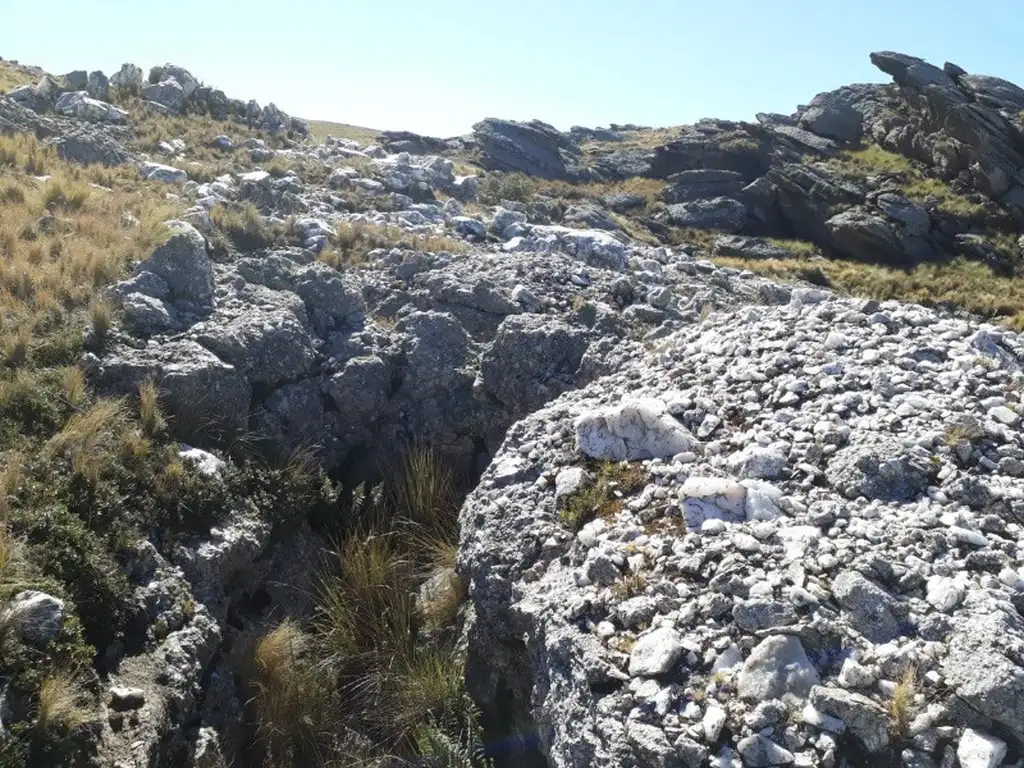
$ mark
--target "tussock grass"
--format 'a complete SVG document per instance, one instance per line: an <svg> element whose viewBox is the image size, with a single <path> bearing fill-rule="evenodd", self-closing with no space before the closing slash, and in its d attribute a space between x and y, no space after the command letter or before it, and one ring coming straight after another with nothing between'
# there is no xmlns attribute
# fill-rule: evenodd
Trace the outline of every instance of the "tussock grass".
<svg viewBox="0 0 1024 768"><path fill-rule="evenodd" d="M903 738L907 733L914 715L915 699L917 691L917 669L912 666L908 666L897 684L887 705L890 733L897 739Z"/></svg>
<svg viewBox="0 0 1024 768"><path fill-rule="evenodd" d="M560 181L550 181L538 180L534 181L534 192L558 198L565 201L593 201L601 204L603 198L613 195L628 195L640 197L644 201L641 211L658 205L666 185L663 180L634 177L622 181L604 182L571 183Z"/></svg>
<svg viewBox="0 0 1024 768"><path fill-rule="evenodd" d="M82 368L75 366L67 366L61 370L60 375L63 391L63 395L66 402L69 406L76 409L80 407L85 400L87 395L85 374Z"/></svg>
<svg viewBox="0 0 1024 768"><path fill-rule="evenodd" d="M984 428L976 422L971 423L959 423L953 424L947 427L943 435L943 441L949 448L954 448L963 441L967 441L972 443L985 437L986 433Z"/></svg>
<svg viewBox="0 0 1024 768"><path fill-rule="evenodd" d="M365 145L377 143L382 132L375 129L341 123L326 121L308 120L312 135L315 141L322 142L329 136L353 140Z"/></svg>
<svg viewBox="0 0 1024 768"><path fill-rule="evenodd" d="M647 578L641 573L637 572L631 572L613 585L611 590L613 595L616 600L621 601L644 593L648 584Z"/></svg>
<svg viewBox="0 0 1024 768"><path fill-rule="evenodd" d="M40 732L44 733L57 729L70 730L90 722L95 715L89 697L80 681L71 672L54 672L43 681L39 691L36 713L35 727Z"/></svg>
<svg viewBox="0 0 1024 768"><path fill-rule="evenodd" d="M970 221L982 221L987 210L984 204L975 202L963 195L954 191L947 182L926 174L921 166L904 156L886 149L876 144L868 144L860 148L844 150L839 157L824 161L827 167L845 177L860 179L867 175L882 173L897 174L903 177L903 193L910 199L919 203L936 202L939 210Z"/></svg>
<svg viewBox="0 0 1024 768"><path fill-rule="evenodd" d="M413 581L414 567L396 534L353 535L342 544L337 552L335 573L321 582L319 602L321 609L321 634L333 658L343 666L350 665L354 674L362 667L371 668L378 659L410 652L413 638L411 632L415 609L415 603L410 588Z"/></svg>
<svg viewBox="0 0 1024 768"><path fill-rule="evenodd" d="M285 243L285 228L271 222L260 214L259 210L250 203L239 205L219 203L212 209L210 215L214 225L224 232L242 250L251 250L267 248Z"/></svg>
<svg viewBox="0 0 1024 768"><path fill-rule="evenodd" d="M22 70L18 67L7 62L0 61L0 94L5 94L14 88L23 85L28 85L33 84L39 79Z"/></svg>
<svg viewBox="0 0 1024 768"><path fill-rule="evenodd" d="M115 193L100 193L87 186L95 173L109 174L113 171L83 168L59 161L54 152L28 136L0 136L0 165L10 169L4 193L7 202L0 206L0 315L4 332L14 320L52 327L88 306L99 289L117 279L139 254L144 254L163 237L162 222L180 212L182 204L170 202L151 183L114 174L110 179L123 186ZM120 225L121 215L130 211L141 223L129 231ZM39 226L40 217L48 213L55 215L54 225L46 229ZM48 169L52 177L42 184L31 176Z"/></svg>
<svg viewBox="0 0 1024 768"><path fill-rule="evenodd" d="M596 517L612 518L622 509L622 496L638 491L646 485L648 477L646 470L639 464L626 462L617 463L609 461L605 461L590 467L592 480L585 483L577 492L562 499L559 512L562 523L571 530L578 531L588 522Z"/></svg>
<svg viewBox="0 0 1024 768"><path fill-rule="evenodd" d="M769 242L777 246L787 249L793 253L795 257L802 258L809 258L819 253L819 248L812 242L798 239L776 238L768 238Z"/></svg>
<svg viewBox="0 0 1024 768"><path fill-rule="evenodd" d="M842 155L847 162L861 167L867 171L891 173L905 173L913 170L910 160L902 155L887 150L876 144L869 144L856 149L845 150Z"/></svg>
<svg viewBox="0 0 1024 768"><path fill-rule="evenodd" d="M159 405L157 388L152 380L148 380L139 387L139 418L143 434L147 437L155 437L165 428L166 423Z"/></svg>
<svg viewBox="0 0 1024 768"><path fill-rule="evenodd" d="M538 183L532 178L523 174L494 172L484 177L480 183L478 198L479 202L484 205L498 205L504 200L519 202L529 202L536 194L538 190Z"/></svg>
<svg viewBox="0 0 1024 768"><path fill-rule="evenodd" d="M313 651L313 638L302 630L293 620L287 619L256 639L246 664L246 681L251 695L247 704L252 713L256 743L261 750L264 766L327 765L326 760L336 751L335 744L339 730L337 693L330 671L317 668Z"/></svg>
<svg viewBox="0 0 1024 768"><path fill-rule="evenodd" d="M86 410L74 414L60 432L53 436L46 444L46 455L51 458L64 457L69 461L73 474L93 484L98 482L101 474L114 456L111 450L117 435L124 425L126 413L125 403L120 400L99 400Z"/></svg>
<svg viewBox="0 0 1024 768"><path fill-rule="evenodd" d="M424 446L411 447L404 458L383 471L392 481L387 487L357 488L350 506L350 524L319 584L314 631L325 657L321 665L337 673L348 721L386 751L404 756L427 755L426 733L464 749L468 736L461 732L466 705L462 659L451 632L466 592L455 570L457 491L455 478L440 454ZM432 588L419 598L420 586L428 580Z"/></svg>
<svg viewBox="0 0 1024 768"><path fill-rule="evenodd" d="M469 246L463 242L440 234L413 234L394 226L374 224L367 222L349 222L339 224L329 247L319 254L319 260L340 271L348 267L357 267L367 263L369 253L377 249L390 249L394 248L432 253L440 252L459 253L467 252Z"/></svg>

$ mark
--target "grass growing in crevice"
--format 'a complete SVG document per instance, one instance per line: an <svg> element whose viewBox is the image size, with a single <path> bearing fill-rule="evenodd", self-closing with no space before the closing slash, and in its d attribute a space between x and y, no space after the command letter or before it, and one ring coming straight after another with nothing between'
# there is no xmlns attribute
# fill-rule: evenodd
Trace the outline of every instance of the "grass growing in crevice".
<svg viewBox="0 0 1024 768"><path fill-rule="evenodd" d="M598 517L611 518L621 511L624 497L640 490L648 483L648 472L638 463L605 461L588 466L590 476L575 493L567 495L560 502L559 516L563 524L571 530L578 531L588 522Z"/></svg>
<svg viewBox="0 0 1024 768"><path fill-rule="evenodd" d="M333 268L340 270L367 264L369 253L377 249L390 249L394 248L432 253L442 252L455 253L465 253L469 247L465 242L439 234L434 235L409 233L397 227L366 222L350 222L339 224L328 248L319 254L319 259Z"/></svg>
<svg viewBox="0 0 1024 768"><path fill-rule="evenodd" d="M236 247L242 250L255 250L286 244L286 227L272 222L261 214L255 206L249 203L238 205L234 204L218 203L209 214L214 225L229 237Z"/></svg>
<svg viewBox="0 0 1024 768"><path fill-rule="evenodd" d="M456 480L440 455L426 448L412 448L400 462L386 469L387 485L357 487L348 506L347 523L319 582L315 620L305 629L287 621L257 639L249 664L250 683L256 689L250 713L253 733L261 749L260 765L332 765L347 750L368 761L388 755L404 760L420 760L426 765L471 767L483 764L472 755L480 736L477 714L465 691L463 663L453 627L465 593L454 572L459 497ZM320 713L329 713L329 728L318 716L305 715L307 703L295 700L308 690ZM297 762L281 762L281 754L301 751L315 745L316 757ZM453 593L440 595L436 589L421 589L422 584L450 584Z"/></svg>
<svg viewBox="0 0 1024 768"><path fill-rule="evenodd" d="M504 200L516 202L529 202L538 192L538 182L531 177L524 174L495 172L489 174L482 179L479 185L478 200L481 205L498 205Z"/></svg>
<svg viewBox="0 0 1024 768"><path fill-rule="evenodd" d="M975 201L953 190L951 186L943 180L926 174L923 167L900 154L888 150L876 144L868 144L859 148L844 150L839 157L825 161L825 165L840 176L856 180L863 179L866 175L884 173L902 177L902 191L905 196L918 203L934 202L939 210L969 221L983 221L987 211L986 205Z"/></svg>
<svg viewBox="0 0 1024 768"><path fill-rule="evenodd" d="M103 673L108 648L128 648L144 642L123 563L141 537L148 539L166 554L187 537L206 533L228 514L239 499L247 499L276 523L335 504L323 474L302 466L273 466L241 454L228 461L220 479L206 477L180 458L174 436L180 427L161 412L159 382L145 382L135 397L110 399L95 391L79 364L87 330L93 342L102 344L115 323L114 310L104 297L106 285L122 278L168 234L164 221L179 216L185 203L167 198L165 187L140 180L136 169L70 165L33 137L0 135L0 392L0 605L24 589L39 589L65 601L64 620L57 638L42 650L28 646L0 628L0 678L18 716L3 723L10 735L0 746L0 764L63 765L85 740L80 713L97 708L98 688L54 671L84 670L81 680L91 679L90 666Z"/></svg>
<svg viewBox="0 0 1024 768"><path fill-rule="evenodd" d="M895 687L887 705L887 712L889 720L889 729L892 736L897 739L901 739L906 736L915 713L915 699L917 692L917 668L908 665Z"/></svg>

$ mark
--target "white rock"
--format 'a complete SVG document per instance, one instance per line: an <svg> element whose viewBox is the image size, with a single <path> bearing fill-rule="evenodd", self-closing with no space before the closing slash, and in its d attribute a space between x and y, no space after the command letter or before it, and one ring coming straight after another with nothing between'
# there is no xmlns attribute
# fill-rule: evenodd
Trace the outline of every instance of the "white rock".
<svg viewBox="0 0 1024 768"><path fill-rule="evenodd" d="M737 683L739 697L749 701L759 701L771 698L806 698L812 688L820 682L817 671L810 662L799 639L789 635L775 635L765 639L752 650L741 671Z"/></svg>
<svg viewBox="0 0 1024 768"><path fill-rule="evenodd" d="M143 162L140 167L140 172L142 176L148 180L157 181L173 184L186 182L188 179L187 173L183 170L166 165L150 162Z"/></svg>
<svg viewBox="0 0 1024 768"><path fill-rule="evenodd" d="M701 723L704 734L705 740L709 743L713 744L717 741L727 719L727 714L724 709L714 703L708 706Z"/></svg>
<svg viewBox="0 0 1024 768"><path fill-rule="evenodd" d="M1020 415L1003 405L992 408L988 412L988 416L994 420L1006 426L1012 427L1017 425L1021 419Z"/></svg>
<svg viewBox="0 0 1024 768"><path fill-rule="evenodd" d="M697 448L697 441L679 422L668 413L664 401L648 398L627 401L620 404L584 413L575 422L577 446L580 451L594 459L615 461L670 457L676 454Z"/></svg>
<svg viewBox="0 0 1024 768"><path fill-rule="evenodd" d="M963 591L952 578L941 576L933 576L928 578L926 585L926 601L941 612L950 613L959 603L963 595Z"/></svg>
<svg viewBox="0 0 1024 768"><path fill-rule="evenodd" d="M804 722L815 727L837 734L841 734L845 731L846 727L844 722L838 718L823 713L818 710L811 704L807 703L801 712L801 716Z"/></svg>
<svg viewBox="0 0 1024 768"><path fill-rule="evenodd" d="M1007 752L1007 745L1005 741L966 727L959 743L957 753L961 768L995 768L1001 763Z"/></svg>
<svg viewBox="0 0 1024 768"><path fill-rule="evenodd" d="M671 670L684 650L681 637L675 630L667 627L661 627L643 636L637 641L632 650L629 663L629 674L634 677L643 676L657 676L665 674Z"/></svg>
<svg viewBox="0 0 1024 768"><path fill-rule="evenodd" d="M857 688L868 687L874 684L876 679L875 675L868 668L851 658L844 659L844 661L837 680L840 686L847 688Z"/></svg>
<svg viewBox="0 0 1024 768"><path fill-rule="evenodd" d="M206 476L211 477L215 477L220 476L225 466L225 462L213 454L201 449L189 446L184 444L179 444L179 457L194 464L197 471Z"/></svg>
<svg viewBox="0 0 1024 768"><path fill-rule="evenodd" d="M746 519L745 510L746 488L736 481L724 478L706 477L690 477L683 484L679 491L684 507L684 516L689 527L698 529L703 521L710 518L721 519L731 522L741 522Z"/></svg>
<svg viewBox="0 0 1024 768"><path fill-rule="evenodd" d="M740 478L755 478L772 479L778 477L785 468L787 461L785 456L778 450L757 445L751 445L731 455L728 460L729 471Z"/></svg>
<svg viewBox="0 0 1024 768"><path fill-rule="evenodd" d="M718 655L712 667L712 673L725 672L730 670L743 663L743 659L742 652L736 644L732 643Z"/></svg>

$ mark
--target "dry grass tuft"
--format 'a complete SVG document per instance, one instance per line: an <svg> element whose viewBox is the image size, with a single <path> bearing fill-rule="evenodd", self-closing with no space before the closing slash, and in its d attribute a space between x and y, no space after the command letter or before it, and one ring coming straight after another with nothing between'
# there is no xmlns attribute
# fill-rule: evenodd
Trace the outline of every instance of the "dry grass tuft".
<svg viewBox="0 0 1024 768"><path fill-rule="evenodd" d="M86 379L84 370L78 366L67 366L61 370L61 381L65 400L69 406L76 409L86 400Z"/></svg>
<svg viewBox="0 0 1024 768"><path fill-rule="evenodd" d="M982 203L977 203L954 191L947 182L925 174L922 168L903 155L887 150L876 144L869 144L860 148L843 151L840 157L825 161L825 165L838 174L848 178L861 179L866 175L882 173L903 176L903 193L910 199L919 203L935 202L939 210L969 220L983 219L987 207Z"/></svg>
<svg viewBox="0 0 1024 768"><path fill-rule="evenodd" d="M631 572L622 579L614 584L611 589L613 597L617 600L620 601L640 595L644 594L648 584L647 578L643 573L637 572Z"/></svg>
<svg viewBox="0 0 1024 768"><path fill-rule="evenodd" d="M240 249L249 250L267 248L284 242L285 232L284 228L271 222L260 214L259 210L249 202L240 206L219 204L212 209L211 218L215 226L222 230Z"/></svg>
<svg viewBox="0 0 1024 768"><path fill-rule="evenodd" d="M55 729L72 729L90 722L95 714L83 685L75 676L66 672L55 672L43 681L39 691L35 726L41 732L45 733Z"/></svg>
<svg viewBox="0 0 1024 768"><path fill-rule="evenodd" d="M367 263L369 253L377 249L390 249L394 248L433 253L439 252L462 253L468 250L468 244L443 235L411 234L397 227L363 222L341 223L331 241L331 247L320 253L319 259L335 269L342 270L348 267L360 266Z"/></svg>
<svg viewBox="0 0 1024 768"><path fill-rule="evenodd" d="M559 513L562 523L571 530L578 531L588 522L596 517L611 518L618 514L622 507L624 495L635 493L646 485L648 477L646 470L640 465L626 462L617 463L606 461L599 464L593 472L594 479L586 484L576 493L562 499Z"/></svg>
<svg viewBox="0 0 1024 768"><path fill-rule="evenodd" d="M934 307L962 308L983 317L998 319L1016 330L1024 329L1024 280L996 276L989 267L976 262L959 259L939 264L925 264L905 270L845 260L762 260L715 257L715 264L747 270L781 280L806 280L830 287L844 294L882 300L896 299Z"/></svg>
<svg viewBox="0 0 1024 768"><path fill-rule="evenodd" d="M896 686L887 706L890 733L896 738L903 738L906 734L914 715L915 698L917 691L917 667L908 666Z"/></svg>
<svg viewBox="0 0 1024 768"><path fill-rule="evenodd" d="M86 410L74 414L60 431L46 442L45 453L50 458L63 457L69 460L73 474L95 484L108 463L115 457L110 450L117 434L122 430L127 415L124 401L116 399L98 401Z"/></svg>
<svg viewBox="0 0 1024 768"><path fill-rule="evenodd" d="M155 383L151 380L147 380L139 387L139 417L143 434L147 437L153 438L164 430L166 423L159 406L158 393Z"/></svg>

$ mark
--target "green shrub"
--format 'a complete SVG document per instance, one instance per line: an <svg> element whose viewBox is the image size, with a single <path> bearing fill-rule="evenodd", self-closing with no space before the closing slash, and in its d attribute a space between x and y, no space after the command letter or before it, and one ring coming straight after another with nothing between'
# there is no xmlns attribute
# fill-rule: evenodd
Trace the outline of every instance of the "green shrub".
<svg viewBox="0 0 1024 768"><path fill-rule="evenodd" d="M487 205L497 205L503 200L519 202L529 202L536 195L536 183L529 177L523 174L513 173L493 173L486 176L480 184L478 198L480 203Z"/></svg>
<svg viewBox="0 0 1024 768"><path fill-rule="evenodd" d="M32 561L42 574L57 581L72 601L83 626L86 641L97 648L105 648L121 635L125 627L131 589L125 573L100 537L90 531L81 519L65 509L37 510L20 521L30 549Z"/></svg>

